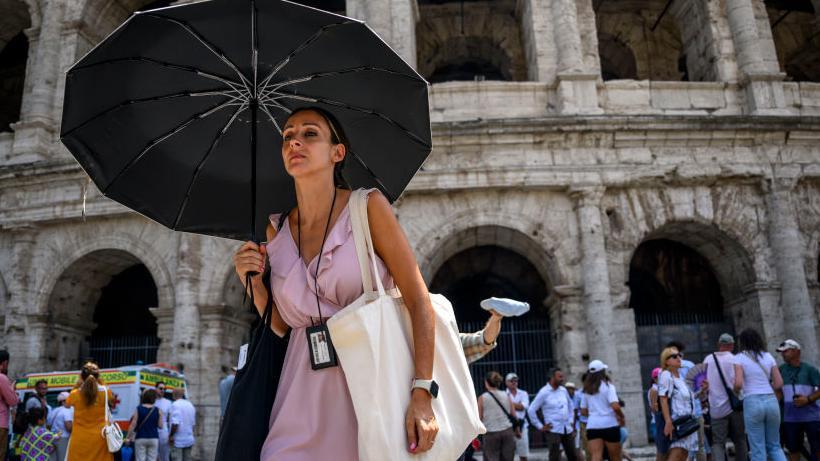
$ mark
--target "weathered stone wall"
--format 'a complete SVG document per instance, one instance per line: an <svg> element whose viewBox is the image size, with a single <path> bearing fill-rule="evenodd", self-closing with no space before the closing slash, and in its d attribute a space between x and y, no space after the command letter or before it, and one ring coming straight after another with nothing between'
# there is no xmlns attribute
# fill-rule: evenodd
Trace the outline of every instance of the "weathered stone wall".
<svg viewBox="0 0 820 461"><path fill-rule="evenodd" d="M654 33L648 33L666 2L607 1L595 12L589 0L530 0L466 3L462 36L460 4L420 5L411 0L376 2L348 0L347 13L363 18L423 74L447 62L475 54L508 69L511 82L444 82L429 88L434 151L395 207L428 283L448 257L476 245L497 245L526 257L551 292L543 304L549 310L555 359L575 379L584 369L588 358L603 358L612 368L626 406L633 443L645 442L644 412L635 322L626 285L632 253L645 239L666 238L688 245L713 264L727 312L738 330L749 325L761 328L771 348L788 335L804 343L808 360L817 362L820 307L818 264L820 248L820 83L785 82L778 56L791 39L772 29L762 0L680 1L665 16ZM102 197L57 141L64 86L63 71L146 1L72 0L32 0L2 18L26 28L30 47L20 119L12 133L0 133L0 346L12 351L12 373L69 365L93 325L89 313L107 280L128 263L145 263L157 287L158 305L151 310L157 318L161 360L183 365L191 384L191 398L200 410L199 457L211 459L218 429L217 386L223 367L233 364L253 316L241 307L241 288L229 260L238 243L172 232ZM618 37L635 52L638 80L601 81L602 36ZM677 59L684 52L691 82L681 82ZM88 187L85 218L82 197Z"/></svg>

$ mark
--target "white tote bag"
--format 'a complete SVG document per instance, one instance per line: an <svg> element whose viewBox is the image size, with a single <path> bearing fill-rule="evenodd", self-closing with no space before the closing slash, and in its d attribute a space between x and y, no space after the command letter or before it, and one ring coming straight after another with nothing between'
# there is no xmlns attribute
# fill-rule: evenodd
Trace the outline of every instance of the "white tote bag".
<svg viewBox="0 0 820 461"><path fill-rule="evenodd" d="M120 450L123 444L123 434L116 422L111 421L110 411L108 401L107 389L103 386L99 386L105 396L105 424L101 431L102 437L106 440L106 444L109 452L114 453Z"/></svg>
<svg viewBox="0 0 820 461"><path fill-rule="evenodd" d="M473 384L460 340L452 306L442 295L430 295L435 314L435 348L433 377L439 385L438 398L432 400L432 406L440 428L433 449L421 454L409 453L404 421L411 395L411 386L415 371L411 318L397 289L386 292L378 273L367 217L367 192L358 189L351 196L349 205L352 229L362 273L364 295L332 317L327 323L338 358L344 370L358 423L358 437L359 457L361 461L390 460L432 460L451 461L457 459L475 437L486 431L479 418ZM375 291L372 285L374 278L377 284Z"/></svg>

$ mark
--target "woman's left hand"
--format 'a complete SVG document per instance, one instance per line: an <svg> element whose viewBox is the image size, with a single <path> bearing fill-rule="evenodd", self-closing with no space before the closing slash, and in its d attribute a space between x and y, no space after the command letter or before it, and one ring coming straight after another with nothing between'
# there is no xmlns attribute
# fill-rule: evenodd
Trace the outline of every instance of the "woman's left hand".
<svg viewBox="0 0 820 461"><path fill-rule="evenodd" d="M428 392L422 389L413 389L410 403L406 415L405 424L407 433L408 445L408 450L412 453L421 453L427 451L432 448L437 434L439 430L439 426L432 408L432 397Z"/></svg>

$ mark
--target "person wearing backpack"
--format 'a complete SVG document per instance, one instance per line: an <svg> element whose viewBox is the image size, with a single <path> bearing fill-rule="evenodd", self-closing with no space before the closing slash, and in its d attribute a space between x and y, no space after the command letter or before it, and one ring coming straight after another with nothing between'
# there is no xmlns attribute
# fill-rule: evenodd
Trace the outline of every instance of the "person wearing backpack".
<svg viewBox="0 0 820 461"><path fill-rule="evenodd" d="M774 392L783 388L783 380L774 358L765 349L765 344L759 333L752 329L745 329L738 337L739 352L735 357L735 381L734 388L735 392L743 391L743 405L744 423L749 442L751 461L766 461L767 457L772 461L787 461L780 443L780 408Z"/></svg>
<svg viewBox="0 0 820 461"><path fill-rule="evenodd" d="M7 375L10 356L7 350L0 350L0 460L5 460L8 449L9 423L9 413L18 403L18 397L14 390L13 384Z"/></svg>
<svg viewBox="0 0 820 461"><path fill-rule="evenodd" d="M734 356L732 352L735 344L734 338L728 332L719 336L717 351L707 356L703 361L707 368L708 395L709 409L711 419L713 460L718 461L726 461L726 451L725 446L727 439L731 438L735 448L735 460L745 460L748 452L746 440L742 409L742 402L732 390L735 376L734 369Z"/></svg>

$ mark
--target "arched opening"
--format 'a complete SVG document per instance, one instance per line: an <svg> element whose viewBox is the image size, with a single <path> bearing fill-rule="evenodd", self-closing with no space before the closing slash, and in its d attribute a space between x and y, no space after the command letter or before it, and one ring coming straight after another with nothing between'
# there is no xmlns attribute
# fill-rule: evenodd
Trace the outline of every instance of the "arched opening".
<svg viewBox="0 0 820 461"><path fill-rule="evenodd" d="M820 28L812 2L806 1L766 0L765 4L772 32L775 48L781 71L785 72L791 80L797 81L820 82Z"/></svg>
<svg viewBox="0 0 820 461"><path fill-rule="evenodd" d="M643 387L649 389L651 370L659 365L659 354L667 343L674 340L686 345L686 359L699 363L708 354L714 351L720 334L725 332L734 333L736 325L746 324L749 319L743 319L744 315L755 315L757 301L743 292L753 283L755 277L751 259L739 243L715 227L692 222L679 222L666 225L649 235L635 250L630 261L628 285L630 292L629 306L634 309Z"/></svg>
<svg viewBox="0 0 820 461"><path fill-rule="evenodd" d="M96 328L91 332L89 353L100 365L113 367L138 363L156 363L158 343L156 318L152 315L149 309L158 303L156 286L150 273L144 264L136 264L113 276L108 284L101 289L101 296L95 307L93 317Z"/></svg>
<svg viewBox="0 0 820 461"><path fill-rule="evenodd" d="M669 10L666 0L598 0L593 3L596 14L596 23L602 74L603 79L629 78L643 80L682 81L688 79L687 61L684 56L686 52L679 24Z"/></svg>
<svg viewBox="0 0 820 461"><path fill-rule="evenodd" d="M628 46L616 38L606 34L600 34L599 39L599 51L601 63L601 73L604 81L620 79L637 79L637 71L634 53Z"/></svg>
<svg viewBox="0 0 820 461"><path fill-rule="evenodd" d="M158 305L158 293L154 278L144 264L136 257L124 250L96 250L81 257L68 266L62 273L55 284L49 300L47 344L60 344L58 348L45 348L51 352L45 359L46 365L58 370L75 369L81 361L91 358L106 367L155 362L159 343L156 320L149 309Z"/></svg>
<svg viewBox="0 0 820 461"><path fill-rule="evenodd" d="M527 80L526 64L521 37L520 22L516 14L516 2L512 0L473 1L421 0L419 4L420 19L416 27L418 66L419 72L432 83L448 81L469 80L497 80L516 81Z"/></svg>
<svg viewBox="0 0 820 461"><path fill-rule="evenodd" d="M0 14L2 27L0 27L0 132L11 132L11 125L19 120L23 95L27 60L29 48L29 42L24 30L32 26L26 3L16 0L7 0L0 3Z"/></svg>
<svg viewBox="0 0 820 461"><path fill-rule="evenodd" d="M470 365L476 391L483 389L483 378L488 371L494 370L501 373L516 372L520 377L520 387L534 393L543 386L544 375L554 362L550 331L550 317L544 301L549 295L549 284L534 263L519 252L500 245L477 242L476 245L451 253L435 271L429 286L431 292L444 294L453 305L460 331L465 332L477 331L483 328L490 315L479 306L481 300L495 296L521 300L530 303L531 311L524 316L503 320L497 348L486 357Z"/></svg>

